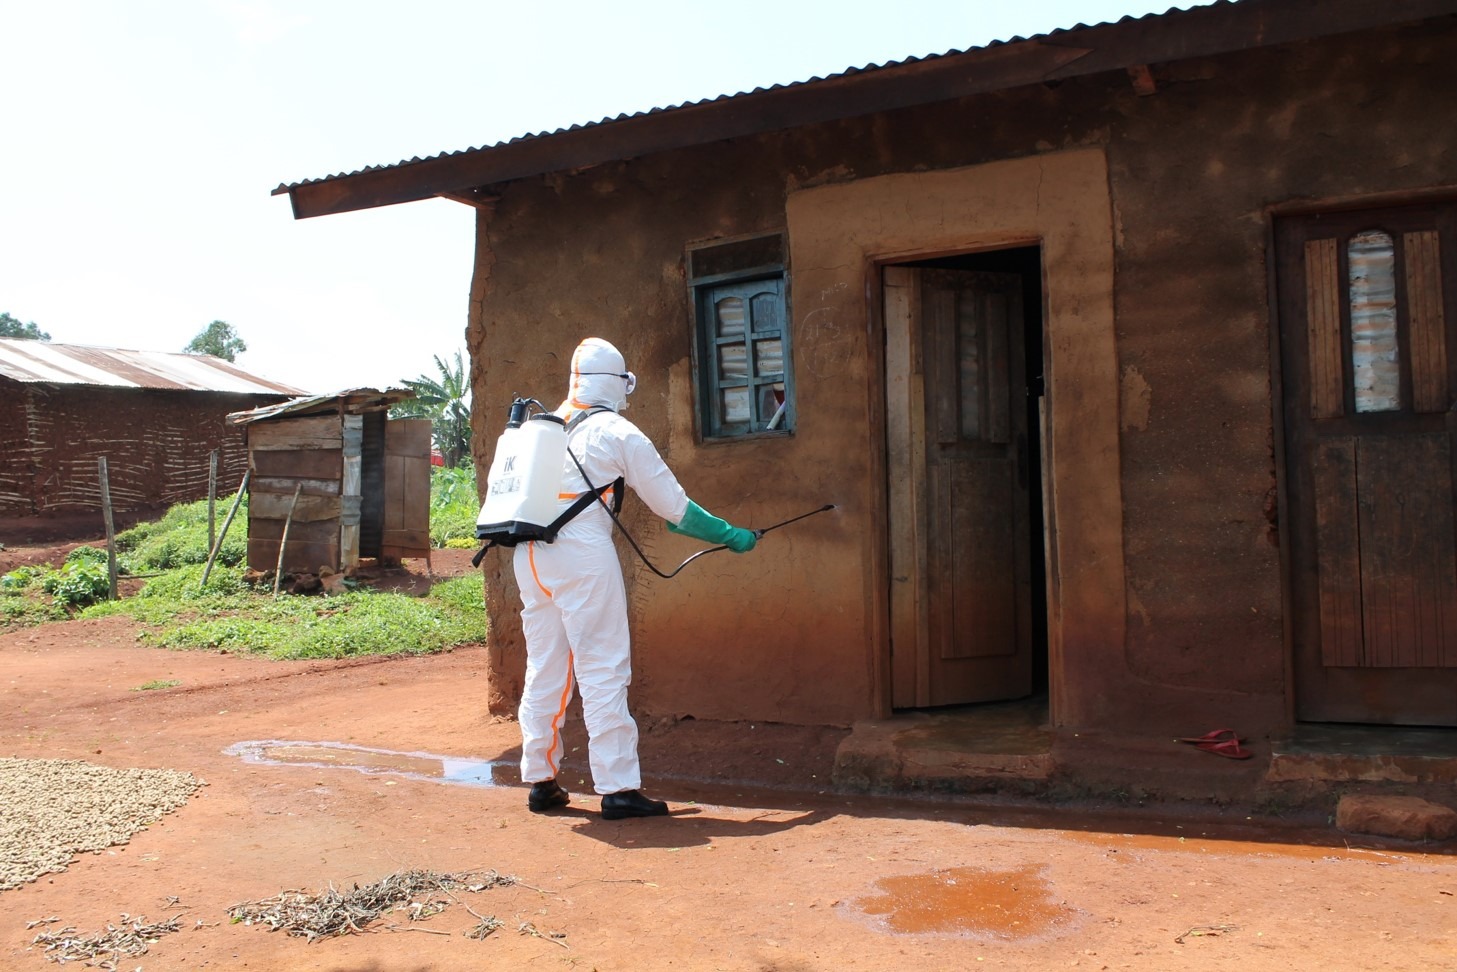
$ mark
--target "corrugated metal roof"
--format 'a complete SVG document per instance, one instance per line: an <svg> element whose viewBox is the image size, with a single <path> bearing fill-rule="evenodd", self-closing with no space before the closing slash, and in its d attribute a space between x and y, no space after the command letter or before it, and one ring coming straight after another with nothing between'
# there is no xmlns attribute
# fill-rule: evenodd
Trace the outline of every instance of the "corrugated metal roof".
<svg viewBox="0 0 1457 972"><path fill-rule="evenodd" d="M303 390L252 375L219 358L211 356L58 344L26 339L0 339L0 376L24 383L205 391L250 394L304 395Z"/></svg>
<svg viewBox="0 0 1457 972"><path fill-rule="evenodd" d="M277 186L273 194L288 194L297 219L442 197L473 205L492 205L489 187L547 172L568 171L643 155L1030 85L1318 38L1348 32L1388 27L1457 13L1457 0L1401 0L1395 3L1354 0L1217 0L1211 4L1093 25L1081 24L1028 38L1018 37L978 47L846 70L838 74L630 114L473 148Z"/></svg>
<svg viewBox="0 0 1457 972"><path fill-rule="evenodd" d="M416 396L413 390L402 388L390 388L383 391L372 388L357 388L324 395L307 396L249 410L231 413L227 417L229 424L246 425L257 421L289 416L297 416L333 412L341 408L348 415L385 409Z"/></svg>
<svg viewBox="0 0 1457 972"><path fill-rule="evenodd" d="M1238 0L1216 0L1197 8L1173 6L1162 13L1150 13L1140 17L1126 16L1118 20L1091 24L1079 23L1073 27L1057 29L1043 34L1014 37L977 46L857 67L851 66L838 73L744 91L604 118L559 129L526 134L497 143L453 151L445 151L423 158L418 156L393 163L367 166L350 172L342 172L287 184L281 183L271 192L276 196L296 188L346 178L368 172L387 170L451 157L464 156L524 142L670 112L726 102L749 96L797 88L837 79L947 58L1029 41L1043 41L1114 23L1121 24L1146 21L1187 12L1191 9L1232 6Z"/></svg>

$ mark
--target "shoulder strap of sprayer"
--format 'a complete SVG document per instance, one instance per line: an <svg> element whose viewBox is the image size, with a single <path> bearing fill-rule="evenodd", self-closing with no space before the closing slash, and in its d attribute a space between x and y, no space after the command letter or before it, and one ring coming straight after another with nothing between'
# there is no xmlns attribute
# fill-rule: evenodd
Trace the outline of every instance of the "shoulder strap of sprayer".
<svg viewBox="0 0 1457 972"><path fill-rule="evenodd" d="M549 526L549 535L554 537L560 528L595 502L602 502L605 508L606 502L601 498L610 490L613 494L612 506L608 509L614 519L621 509L625 487L625 480L620 476L614 481L601 487L595 486L588 477L583 466L568 445L567 451L588 488ZM567 424L568 435L579 425L594 414L613 411L601 405L578 412Z"/></svg>

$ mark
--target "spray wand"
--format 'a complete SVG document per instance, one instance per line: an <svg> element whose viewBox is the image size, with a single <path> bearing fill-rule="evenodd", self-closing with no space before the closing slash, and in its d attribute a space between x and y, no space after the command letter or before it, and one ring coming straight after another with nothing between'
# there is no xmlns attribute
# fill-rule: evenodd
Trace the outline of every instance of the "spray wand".
<svg viewBox="0 0 1457 972"><path fill-rule="evenodd" d="M623 532L646 566L661 578L670 579L695 560L707 554L731 548L725 544L704 549L690 556L670 573L665 574L650 563L624 528ZM835 509L835 504L827 504L819 508L764 528L752 531L756 539L761 539L766 533L814 515Z"/></svg>

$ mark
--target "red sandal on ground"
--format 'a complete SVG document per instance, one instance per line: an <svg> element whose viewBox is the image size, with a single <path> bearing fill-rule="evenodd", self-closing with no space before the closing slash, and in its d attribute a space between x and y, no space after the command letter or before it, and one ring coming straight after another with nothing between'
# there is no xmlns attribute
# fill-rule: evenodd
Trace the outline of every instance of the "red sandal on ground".
<svg viewBox="0 0 1457 972"><path fill-rule="evenodd" d="M1197 743L1196 747L1200 750L1231 759L1249 759L1253 754L1249 751L1242 748L1238 738L1230 738L1225 740Z"/></svg>
<svg viewBox="0 0 1457 972"><path fill-rule="evenodd" d="M1199 737L1178 737L1176 741L1193 745L1197 749L1230 759L1249 759L1254 754L1241 747L1242 738L1232 729L1214 729Z"/></svg>
<svg viewBox="0 0 1457 972"><path fill-rule="evenodd" d="M1195 737L1181 737L1176 739L1177 742L1192 744L1197 746L1210 743L1216 743L1229 740L1237 743L1243 741L1233 729L1215 729L1201 736Z"/></svg>

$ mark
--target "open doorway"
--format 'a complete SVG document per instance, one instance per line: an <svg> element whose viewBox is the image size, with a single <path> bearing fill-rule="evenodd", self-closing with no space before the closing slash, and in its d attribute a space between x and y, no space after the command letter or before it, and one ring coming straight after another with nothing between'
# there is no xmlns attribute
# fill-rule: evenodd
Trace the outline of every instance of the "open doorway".
<svg viewBox="0 0 1457 972"><path fill-rule="evenodd" d="M905 709L1046 698L1049 684L1043 446L1046 436L1042 260L1040 246L1030 245L882 266L885 334L889 520L892 708Z"/></svg>

